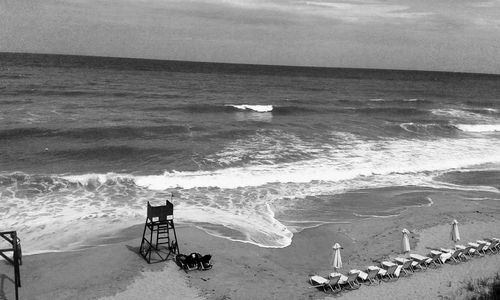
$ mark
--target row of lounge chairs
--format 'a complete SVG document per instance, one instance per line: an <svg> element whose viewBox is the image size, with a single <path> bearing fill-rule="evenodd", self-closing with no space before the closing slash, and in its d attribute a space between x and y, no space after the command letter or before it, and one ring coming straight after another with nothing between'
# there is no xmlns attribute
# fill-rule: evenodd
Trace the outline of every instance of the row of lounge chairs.
<svg viewBox="0 0 500 300"><path fill-rule="evenodd" d="M382 281L394 281L403 276L407 276L417 271L423 271L429 268L437 268L446 263L446 262L454 264L469 260L475 256L484 256L487 254L495 254L500 253L500 239L496 238L480 240L475 242L471 242L466 245L456 245L455 249L440 248L431 250L427 256L411 253L408 258L399 257L389 261L384 261L380 262L380 266L368 266L365 271L354 269L345 274L335 272L330 274L327 278L317 275L310 276L309 280L312 286L323 289L323 291L337 293L343 290L350 290L357 289L363 284L367 285L378 284Z"/></svg>

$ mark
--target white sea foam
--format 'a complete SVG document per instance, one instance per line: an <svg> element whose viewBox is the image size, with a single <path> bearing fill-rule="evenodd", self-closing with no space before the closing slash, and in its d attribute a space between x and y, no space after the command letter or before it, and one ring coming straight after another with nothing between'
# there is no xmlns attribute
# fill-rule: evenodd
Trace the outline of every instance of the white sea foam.
<svg viewBox="0 0 500 300"><path fill-rule="evenodd" d="M179 188L188 189L200 187L214 187L228 189L250 186L260 186L271 183L308 183L313 181L332 182L351 180L355 178L379 175L400 174L410 174L422 172L449 170L487 163L500 163L500 141L486 138L457 139L445 138L433 140L396 140L366 141L359 139L352 135L346 135L336 134L332 139L344 138L344 142L337 140L337 147L330 144L319 145L314 148L323 150L314 153L319 157L289 163L257 164L201 171L167 171L159 175L134 176L110 174L90 174L74 176L65 176L68 180L82 183L96 181L103 183L110 178L118 176L130 178L139 186L154 190L162 190L170 188ZM262 160L274 159L274 157L266 157L263 152ZM248 143L249 149L253 149L254 143ZM245 151L243 143L239 151ZM221 152L227 154L227 148Z"/></svg>
<svg viewBox="0 0 500 300"><path fill-rule="evenodd" d="M467 132L499 132L500 130L500 124L456 124L455 126L462 131Z"/></svg>
<svg viewBox="0 0 500 300"><path fill-rule="evenodd" d="M243 104L239 105L228 105L226 106L230 106L243 110L249 110L257 112L270 112L273 110L273 106L271 105L254 105Z"/></svg>
<svg viewBox="0 0 500 300"><path fill-rule="evenodd" d="M266 205L257 207L254 207L254 211L247 211L243 214L241 209L235 208L228 210L213 207L201 206L191 206L187 207L181 204L176 210L176 218L183 220L187 218L198 223L204 223L215 224L241 233L246 238L235 238L216 231L200 227L214 235L227 238L231 240L255 244L262 247L275 248L280 248L289 245L292 239L293 233L280 222L274 219L274 214L270 211Z"/></svg>
<svg viewBox="0 0 500 300"><path fill-rule="evenodd" d="M401 123L399 126L406 131L410 132L414 132L416 131L411 128L412 127L416 126L415 125L415 123L411 122L407 122L405 123Z"/></svg>
<svg viewBox="0 0 500 300"><path fill-rule="evenodd" d="M235 140L229 143L222 149L216 153L208 155L205 159L206 160L224 167L229 167L235 164L247 163L250 161L254 164L275 164L287 157L294 157L294 161L299 157L304 159L319 155L324 149L319 145L303 140L295 135L278 130L259 130L254 134L247 137Z"/></svg>
<svg viewBox="0 0 500 300"><path fill-rule="evenodd" d="M434 127L439 127L442 125L434 123L426 124L422 124L410 122L400 123L399 125L402 129L408 132L415 133L417 133L422 130L426 131L433 128Z"/></svg>
<svg viewBox="0 0 500 300"><path fill-rule="evenodd" d="M498 109L490 108L482 108L479 110L483 110L491 113L498 113L499 111Z"/></svg>
<svg viewBox="0 0 500 300"><path fill-rule="evenodd" d="M428 207L429 207L433 205L434 203L432 199L433 198L427 197L426 198L429 202L430 203L424 205Z"/></svg>
<svg viewBox="0 0 500 300"><path fill-rule="evenodd" d="M469 139L448 139L444 138L432 141L410 140L369 141L351 140L336 147L331 146L329 150L327 145L321 145L324 151L319 158L275 165L251 165L246 167L228 168L211 171L183 172L166 172L162 175L137 178L136 183L142 186L155 189L161 189L175 187L191 188L199 186L215 186L223 188L234 188L242 186L256 186L276 182L286 183L290 182L333 181L349 180L361 176L369 176L374 174L409 173L454 169L488 162L493 163L500 162L499 141L481 138Z"/></svg>
<svg viewBox="0 0 500 300"><path fill-rule="evenodd" d="M468 198L468 200L477 201L500 201L500 199L493 198L489 197L472 197Z"/></svg>
<svg viewBox="0 0 500 300"><path fill-rule="evenodd" d="M457 109L434 109L430 111L432 113L439 116L443 116L462 119L471 120L479 120L484 119L483 115L465 110Z"/></svg>
<svg viewBox="0 0 500 300"><path fill-rule="evenodd" d="M402 209L396 213L394 214L369 214L357 213L353 213L353 215L360 217L366 217L385 218L389 218L398 216L404 211L408 208L406 207L407 208ZM430 207L434 204L433 200L429 197L426 197L427 203L419 205L413 205L407 206L409 207L413 206L414 207Z"/></svg>
<svg viewBox="0 0 500 300"><path fill-rule="evenodd" d="M354 216L366 218L389 218L396 217L400 215L400 213L396 214L386 215L381 215L369 214L365 214L353 213Z"/></svg>

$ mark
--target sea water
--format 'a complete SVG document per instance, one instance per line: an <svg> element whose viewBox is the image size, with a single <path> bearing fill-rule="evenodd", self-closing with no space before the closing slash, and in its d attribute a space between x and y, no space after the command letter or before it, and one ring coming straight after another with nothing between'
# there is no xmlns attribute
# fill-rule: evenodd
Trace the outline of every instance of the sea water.
<svg viewBox="0 0 500 300"><path fill-rule="evenodd" d="M211 234L264 247L285 247L290 244L294 233L308 227L369 217L389 217L409 206L433 205L425 190L447 189L488 192L490 199L499 199L498 181L479 178L500 178L500 75L381 70L305 68L48 55L11 54L3 53L0 58L0 230L18 230L25 252L62 251L85 246L98 236L111 236L124 227L144 222L147 202L158 205L169 199L175 204L175 221L196 225Z"/></svg>

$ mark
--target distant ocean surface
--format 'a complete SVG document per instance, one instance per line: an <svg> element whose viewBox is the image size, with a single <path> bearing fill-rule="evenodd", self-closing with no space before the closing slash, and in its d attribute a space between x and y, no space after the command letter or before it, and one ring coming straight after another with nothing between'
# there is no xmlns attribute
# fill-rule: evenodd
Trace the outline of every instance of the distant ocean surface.
<svg viewBox="0 0 500 300"><path fill-rule="evenodd" d="M462 191L485 192L492 199L499 199L500 157L500 76L493 75L381 70L302 68L67 56L0 53L0 230L16 229L23 240L23 248L29 253L74 249L102 236L111 236L123 227L144 222L147 201L157 204L173 199L176 221L193 224L214 235L267 247L284 247L290 244L294 233L308 227L369 217L385 217L396 214L408 206L433 205L425 192L436 188ZM412 198L403 192L414 190Z"/></svg>

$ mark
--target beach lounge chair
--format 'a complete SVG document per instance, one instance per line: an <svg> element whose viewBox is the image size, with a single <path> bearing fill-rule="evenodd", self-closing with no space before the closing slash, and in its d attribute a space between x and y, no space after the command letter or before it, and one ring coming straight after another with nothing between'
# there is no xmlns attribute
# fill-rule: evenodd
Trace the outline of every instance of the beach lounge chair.
<svg viewBox="0 0 500 300"><path fill-rule="evenodd" d="M491 244L490 248L493 254L494 253L498 253L500 250L500 239L490 238L486 238L483 240L489 241Z"/></svg>
<svg viewBox="0 0 500 300"><path fill-rule="evenodd" d="M357 280L359 273L359 271L355 270L357 271L350 271L347 275L347 280L346 278L345 282L341 283L340 284L343 289L349 289L353 290L354 289L358 289L360 286L359 282Z"/></svg>
<svg viewBox="0 0 500 300"><path fill-rule="evenodd" d="M396 266L391 266L386 269L387 271L386 278L387 276L389 280L396 280L400 277L399 276L401 270L401 266L399 265L394 265Z"/></svg>
<svg viewBox="0 0 500 300"><path fill-rule="evenodd" d="M340 291L341 289L338 283L341 277L340 275L335 276L329 279L327 279L321 276L317 275L314 275L309 278L310 284L311 282L312 287L318 288L322 288L325 293L329 289L330 289L335 293Z"/></svg>
<svg viewBox="0 0 500 300"><path fill-rule="evenodd" d="M462 260L467 261L471 256L473 251L474 251L471 246L466 246L463 250L462 254L464 254L461 257Z"/></svg>
<svg viewBox="0 0 500 300"><path fill-rule="evenodd" d="M401 273L402 267L402 265L395 264L393 262L382 262L382 266L386 268L387 272L387 277L388 275L391 280L397 280L399 277ZM388 265L388 263L392 263L393 265ZM394 264L395 265L395 269L394 267Z"/></svg>
<svg viewBox="0 0 500 300"><path fill-rule="evenodd" d="M438 264L443 264L453 255L450 253L437 250L431 250L429 254L430 257Z"/></svg>
<svg viewBox="0 0 500 300"><path fill-rule="evenodd" d="M462 250L462 254L460 258L464 261L467 261L473 255L474 255L475 250L471 248L473 247L469 245L468 246L458 245L456 245L456 248Z"/></svg>
<svg viewBox="0 0 500 300"><path fill-rule="evenodd" d="M391 262L382 262L382 264L383 268L376 266L371 266L367 268L370 270L377 269L379 277L382 281L386 281L397 280L398 278L401 267L400 265L395 264Z"/></svg>
<svg viewBox="0 0 500 300"><path fill-rule="evenodd" d="M402 273L406 276L411 274L409 273L413 273L413 269L412 262L414 261L404 258L399 258L399 257L394 259L397 263L397 264L401 265L401 270L404 272Z"/></svg>
<svg viewBox="0 0 500 300"><path fill-rule="evenodd" d="M487 241L481 240L476 241L476 243L484 243L487 245L483 248L482 252L487 255L488 251L492 254L496 253L495 252L495 247L496 243L494 242Z"/></svg>
<svg viewBox="0 0 500 300"><path fill-rule="evenodd" d="M497 253L500 252L500 239L496 239L494 238L490 240L493 244L494 241L496 243L495 248Z"/></svg>
<svg viewBox="0 0 500 300"><path fill-rule="evenodd" d="M455 249L451 254L450 263L458 263L462 261L462 256L466 255L464 254L464 250L466 249Z"/></svg>
<svg viewBox="0 0 500 300"><path fill-rule="evenodd" d="M411 260L411 267L413 272L423 270L425 269L420 265L420 263L416 261L415 262L412 258Z"/></svg>
<svg viewBox="0 0 500 300"><path fill-rule="evenodd" d="M357 277L358 282L362 282L366 280L367 280L368 274L365 272L357 269L353 269L348 272L350 273L358 273L358 279Z"/></svg>
<svg viewBox="0 0 500 300"><path fill-rule="evenodd" d="M376 284L374 283L380 284L380 279L377 278L379 273L379 270L377 269L367 269L366 272L360 272L358 276L362 281L360 282L367 285Z"/></svg>
<svg viewBox="0 0 500 300"><path fill-rule="evenodd" d="M361 285L361 283L369 285L376 282L375 281L376 279L378 284L379 279L377 278L378 272L378 270L369 270L371 269L366 270L366 272L356 269L354 269L349 272L351 273L355 272L358 273L358 281Z"/></svg>
<svg viewBox="0 0 500 300"><path fill-rule="evenodd" d="M426 262L426 266L429 268L435 268L439 267L442 263L440 256L441 252L439 251L433 250L426 256L430 258L430 260Z"/></svg>
<svg viewBox="0 0 500 300"><path fill-rule="evenodd" d="M383 277L385 277L387 273L387 270L384 269L379 267L380 266L369 266L367 269L368 272L373 271L377 271L377 276L379 281L381 281Z"/></svg>
<svg viewBox="0 0 500 300"><path fill-rule="evenodd" d="M410 258L412 259L413 263L412 265L414 270L425 270L428 266L430 264L433 262L433 259L427 256L423 256L419 254L410 254Z"/></svg>
<svg viewBox="0 0 500 300"><path fill-rule="evenodd" d="M493 238L492 241L493 243L493 241L497 243L496 244L495 248L497 251L497 253L500 252L500 239Z"/></svg>
<svg viewBox="0 0 500 300"><path fill-rule="evenodd" d="M445 249L441 248L440 251L451 253L451 256L449 260L450 263L458 263L462 260L461 256L463 255L464 249L454 249L456 250L449 249Z"/></svg>
<svg viewBox="0 0 500 300"><path fill-rule="evenodd" d="M489 247L491 244L490 242L482 240L477 240L476 242L479 246L480 244L478 251L483 254L487 254L485 253L487 252Z"/></svg>
<svg viewBox="0 0 500 300"><path fill-rule="evenodd" d="M480 243L469 242L468 245L472 247L470 253L472 253L472 257L474 255L477 255L481 257L485 255L480 252L484 251L484 246L485 248L486 244L484 241Z"/></svg>

